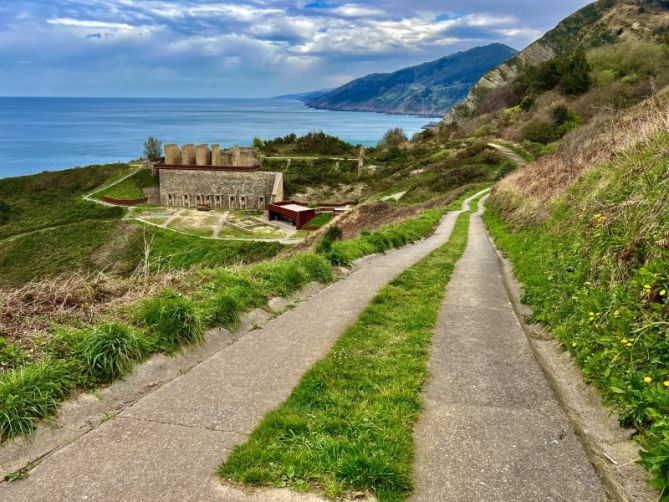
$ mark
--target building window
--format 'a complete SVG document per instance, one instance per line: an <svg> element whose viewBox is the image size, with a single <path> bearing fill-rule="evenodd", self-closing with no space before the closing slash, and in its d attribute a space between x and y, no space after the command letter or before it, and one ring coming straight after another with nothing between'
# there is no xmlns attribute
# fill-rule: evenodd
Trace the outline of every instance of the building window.
<svg viewBox="0 0 669 502"><path fill-rule="evenodd" d="M172 194L168 194L167 199L168 206L172 206L173 204L173 196Z"/></svg>
<svg viewBox="0 0 669 502"><path fill-rule="evenodd" d="M259 198L258 196L258 209L264 209L265 207L265 198L264 196L260 196Z"/></svg>

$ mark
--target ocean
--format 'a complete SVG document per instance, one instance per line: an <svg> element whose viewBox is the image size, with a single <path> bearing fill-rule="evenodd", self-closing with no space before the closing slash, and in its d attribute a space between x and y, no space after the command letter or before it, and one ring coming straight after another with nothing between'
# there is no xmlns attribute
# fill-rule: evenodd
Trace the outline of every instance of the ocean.
<svg viewBox="0 0 669 502"><path fill-rule="evenodd" d="M299 135L311 131L321 130L355 144L375 145L389 127L402 127L410 137L431 119L375 113L329 111L312 109L297 101L274 99L180 99L110 98L0 98L0 178L30 174L42 171L136 159L142 155L143 143L148 136L154 136L166 143L220 143L222 147L238 144L250 145L254 136L268 139L294 132Z"/></svg>

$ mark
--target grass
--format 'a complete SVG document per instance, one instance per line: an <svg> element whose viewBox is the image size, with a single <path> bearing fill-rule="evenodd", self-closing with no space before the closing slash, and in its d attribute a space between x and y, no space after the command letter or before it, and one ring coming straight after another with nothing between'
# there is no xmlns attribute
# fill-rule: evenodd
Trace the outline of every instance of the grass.
<svg viewBox="0 0 669 502"><path fill-rule="evenodd" d="M444 291L454 266L466 247L469 212L460 216L449 242L404 272L382 289L353 325L342 335L328 355L308 371L286 402L266 416L244 444L236 448L218 471L223 478L251 485L268 485L305 490L316 487L335 499L350 491L370 491L382 501L401 500L411 492L413 451L412 427L421 410L420 392L427 377L427 362L431 337Z"/></svg>
<svg viewBox="0 0 669 502"><path fill-rule="evenodd" d="M331 221L333 217L333 213L320 213L310 220L308 221L307 226L312 227L320 227L326 224Z"/></svg>
<svg viewBox="0 0 669 502"><path fill-rule="evenodd" d="M78 271L85 272L99 269L100 265L95 263L95 253L103 246L111 241L119 233L121 224L118 220L106 221L98 220L77 222L15 238L10 241L0 242L0 287L19 286L29 281L54 277L66 272Z"/></svg>
<svg viewBox="0 0 669 502"><path fill-rule="evenodd" d="M123 217L124 212L123 208L102 206L83 201L82 196L102 184L129 169L128 164L110 164L71 169L62 171L46 172L35 175L0 179L0 200L7 208L0 216L0 239L40 229L90 220L106 220Z"/></svg>
<svg viewBox="0 0 669 502"><path fill-rule="evenodd" d="M513 211L504 199L492 199L493 210L485 214L486 223L497 244L513 263L515 274L523 284L524 301L534 307L534 320L546 325L580 365L587 380L597 386L606 401L619 415L622 425L634 428L642 449L642 463L653 473L657 486L666 491L669 486L669 293L669 207L666 196L669 191L669 169L666 161L669 133L662 133L644 149L632 151L585 174L551 207L546 222L514 229L502 216Z"/></svg>
<svg viewBox="0 0 669 502"><path fill-rule="evenodd" d="M142 189L145 188L158 186L158 178L154 176L149 169L140 169L133 175L113 185L106 189L94 194L97 199L106 196L118 199L139 199L145 196Z"/></svg>
<svg viewBox="0 0 669 502"><path fill-rule="evenodd" d="M360 236L353 239L333 242L323 249L324 253L333 264L347 266L357 259L371 254L383 252L392 248L397 248L425 237L436 227L445 211L441 209L430 209L424 211L416 218L385 226L373 232L363 231Z"/></svg>

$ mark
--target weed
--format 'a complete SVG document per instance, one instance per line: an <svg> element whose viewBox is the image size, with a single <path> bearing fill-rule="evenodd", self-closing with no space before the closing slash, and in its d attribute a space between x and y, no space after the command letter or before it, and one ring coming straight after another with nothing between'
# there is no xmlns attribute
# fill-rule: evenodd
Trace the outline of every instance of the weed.
<svg viewBox="0 0 669 502"><path fill-rule="evenodd" d="M86 336L80 342L76 348L83 365L85 375L96 382L110 382L122 376L132 368L136 361L140 360L144 353L143 341L131 328L126 325L118 323L113 323L96 327Z"/></svg>
<svg viewBox="0 0 669 502"><path fill-rule="evenodd" d="M201 316L196 310L193 301L173 290L166 290L158 297L145 300L138 311L137 320L147 326L151 333L157 337L158 345L165 350L174 351L184 345L201 344L204 340L204 328Z"/></svg>

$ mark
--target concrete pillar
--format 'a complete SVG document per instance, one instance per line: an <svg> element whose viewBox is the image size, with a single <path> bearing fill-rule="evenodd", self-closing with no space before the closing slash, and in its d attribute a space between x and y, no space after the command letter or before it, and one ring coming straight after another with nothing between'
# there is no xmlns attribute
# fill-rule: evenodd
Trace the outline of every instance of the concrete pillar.
<svg viewBox="0 0 669 502"><path fill-rule="evenodd" d="M212 144L211 147L212 165L216 166L220 166L223 165L222 162L222 158L221 154L220 145L218 144Z"/></svg>
<svg viewBox="0 0 669 502"><path fill-rule="evenodd" d="M165 163L168 165L181 165L182 161L182 154L180 149L178 145L174 144L167 144L164 146L165 158Z"/></svg>
<svg viewBox="0 0 669 502"><path fill-rule="evenodd" d="M196 147L196 166L207 166L211 165L211 153L207 144L201 144Z"/></svg>
<svg viewBox="0 0 669 502"><path fill-rule="evenodd" d="M240 166L241 164L241 155L240 148L238 145L234 145L232 149L232 166Z"/></svg>
<svg viewBox="0 0 669 502"><path fill-rule="evenodd" d="M190 165L188 166L196 165L196 150L194 144L187 144L182 146L182 165Z"/></svg>

